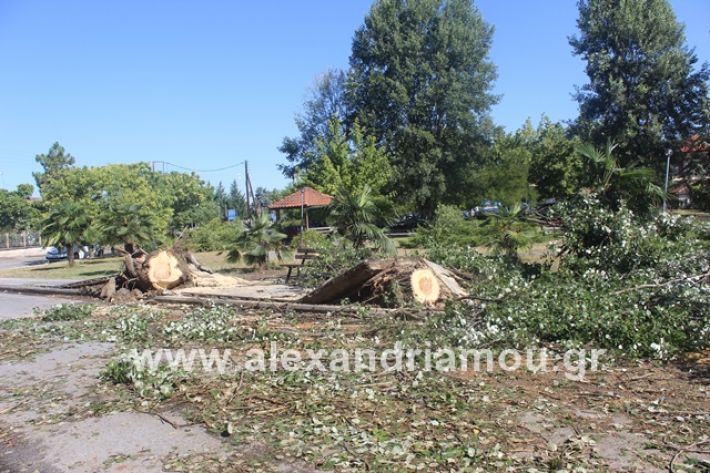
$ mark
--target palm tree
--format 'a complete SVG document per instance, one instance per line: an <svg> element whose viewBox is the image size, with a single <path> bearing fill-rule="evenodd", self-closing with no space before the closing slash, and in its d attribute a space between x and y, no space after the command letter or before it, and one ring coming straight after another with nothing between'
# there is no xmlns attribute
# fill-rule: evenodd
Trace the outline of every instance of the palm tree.
<svg viewBox="0 0 710 473"><path fill-rule="evenodd" d="M337 193L330 207L329 223L337 229L338 233L352 242L355 248L362 248L368 241L389 253L394 253L394 243L388 238L383 230L374 224L378 211L376 203L372 196L370 187L366 185L360 190L341 188Z"/></svg>
<svg viewBox="0 0 710 473"><path fill-rule="evenodd" d="M284 251L283 241L287 236L275 229L267 214L264 213L260 216L243 223L241 228L231 250L228 252L227 259L232 262L242 259L249 265L255 265L259 267L264 267L268 263L270 252L274 252L279 261L283 259Z"/></svg>
<svg viewBox="0 0 710 473"><path fill-rule="evenodd" d="M47 245L60 247L65 246L67 253L67 257L69 266L74 266L74 245L84 242L91 226L91 221L84 207L80 203L74 202L66 202L52 207L42 223L42 235L46 240Z"/></svg>
<svg viewBox="0 0 710 473"><path fill-rule="evenodd" d="M151 216L141 211L140 207L135 204L125 203L112 205L103 211L100 226L100 230L107 242L112 244L123 243L126 251L131 254L135 252L137 247L152 240L155 226Z"/></svg>
<svg viewBox="0 0 710 473"><path fill-rule="evenodd" d="M594 191L612 207L617 208L621 199L628 201L632 208L643 211L647 210L652 202L663 199L665 194L662 188L653 182L655 178L655 173L651 168L630 166L625 168L620 166L613 153L618 146L609 141L603 150L599 150L590 144L584 144L578 148L578 153L591 163L590 178Z"/></svg>
<svg viewBox="0 0 710 473"><path fill-rule="evenodd" d="M484 237L484 244L492 247L495 253L504 255L510 258L518 258L518 250L530 246L533 240L529 227L522 218L522 210L521 205L517 204L509 210L502 209L499 215L490 215L484 224L484 228L487 227L489 231L485 232Z"/></svg>

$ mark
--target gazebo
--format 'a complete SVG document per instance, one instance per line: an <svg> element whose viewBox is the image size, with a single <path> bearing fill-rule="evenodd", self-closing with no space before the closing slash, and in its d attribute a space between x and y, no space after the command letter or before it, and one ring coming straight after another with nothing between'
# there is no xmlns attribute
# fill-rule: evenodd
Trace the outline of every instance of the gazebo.
<svg viewBox="0 0 710 473"><path fill-rule="evenodd" d="M273 203L269 207L270 210L275 210L277 214L277 218L280 219L280 211L283 209L301 209L302 222L305 228L309 229L309 224L308 209L328 206L333 200L332 196L322 193L310 187L306 186L287 196Z"/></svg>

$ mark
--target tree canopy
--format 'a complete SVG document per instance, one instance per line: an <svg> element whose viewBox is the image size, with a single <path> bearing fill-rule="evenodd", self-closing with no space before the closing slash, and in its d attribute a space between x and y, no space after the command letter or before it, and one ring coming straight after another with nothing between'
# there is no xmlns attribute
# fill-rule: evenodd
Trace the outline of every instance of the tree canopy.
<svg viewBox="0 0 710 473"><path fill-rule="evenodd" d="M384 144L390 154L397 177L395 188L400 199L407 199L426 215L432 215L438 202L451 196L462 183L461 178L476 161L476 144L486 137L490 129L489 109L498 99L490 93L496 74L495 67L488 57L493 31L469 0L378 0L372 7L362 27L356 31L351 53L348 93L352 113L380 143Z"/></svg>
<svg viewBox="0 0 710 473"><path fill-rule="evenodd" d="M644 165L661 167L665 153L696 132L707 131L710 123L710 102L708 98L708 81L710 74L707 63L696 69L698 57L685 43L684 31L667 0L579 0L578 36L569 39L574 52L585 61L589 83L577 90L576 98L580 105L580 114L577 125L582 139L600 147L611 141L619 144L617 152L622 166L638 161Z"/></svg>
<svg viewBox="0 0 710 473"><path fill-rule="evenodd" d="M321 191L334 196L342 189L360 191L368 185L374 195L383 195L392 177L392 171L387 154L382 147L378 146L372 136L364 136L361 128L357 122L354 124L351 139L346 136L338 119L334 116L329 123L329 140L318 139L316 154L317 158L305 176L305 183Z"/></svg>
<svg viewBox="0 0 710 473"><path fill-rule="evenodd" d="M70 154L56 141L50 148L48 153L36 155L35 160L38 163L42 166L43 171L33 173L33 176L39 188L41 189L44 181L56 172L73 166L75 162L75 158Z"/></svg>
<svg viewBox="0 0 710 473"><path fill-rule="evenodd" d="M327 141L333 138L334 131L331 127L331 120L336 119L342 124L346 124L347 114L347 106L345 94L346 75L343 71L332 69L327 71L316 80L305 103L303 113L296 115L295 121L299 133L299 137L285 137L278 151L285 153L288 164L278 166L285 176L293 179L297 174L309 171L312 165L317 158L318 141Z"/></svg>

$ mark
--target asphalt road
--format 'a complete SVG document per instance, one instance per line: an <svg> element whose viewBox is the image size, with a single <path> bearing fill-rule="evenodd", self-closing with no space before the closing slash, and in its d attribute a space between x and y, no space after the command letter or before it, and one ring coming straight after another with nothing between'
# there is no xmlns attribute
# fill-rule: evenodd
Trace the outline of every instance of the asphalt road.
<svg viewBox="0 0 710 473"><path fill-rule="evenodd" d="M31 316L34 308L43 309L62 303L75 302L68 299L53 296L31 295L24 295L4 292L0 292L0 320L27 317ZM0 258L0 270L18 268L46 263L46 259L35 257L24 257ZM11 285L49 285L66 283L70 281L64 280L22 279L20 278L0 278L0 285L8 286Z"/></svg>
<svg viewBox="0 0 710 473"><path fill-rule="evenodd" d="M35 265L42 264L46 263L46 259L42 258L34 257L14 257L12 258L0 258L0 270L18 268L22 267Z"/></svg>
<svg viewBox="0 0 710 473"><path fill-rule="evenodd" d="M50 296L26 295L7 293L0 293L0 320L5 320L15 318L24 318L32 316L34 309L45 309L58 304L67 303L77 303L77 301L58 297Z"/></svg>

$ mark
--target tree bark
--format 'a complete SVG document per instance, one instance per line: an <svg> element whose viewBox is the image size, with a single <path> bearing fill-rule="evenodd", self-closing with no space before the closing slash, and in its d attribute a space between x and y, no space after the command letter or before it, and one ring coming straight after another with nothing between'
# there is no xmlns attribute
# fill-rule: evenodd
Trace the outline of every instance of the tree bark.
<svg viewBox="0 0 710 473"><path fill-rule="evenodd" d="M412 257L380 260L366 260L341 274L332 278L302 298L298 302L316 304L333 303L346 298L355 301L373 302L388 306L407 306L416 303L432 306L444 299L461 297L468 293L458 284L453 274L444 268L423 258Z"/></svg>
<svg viewBox="0 0 710 473"><path fill-rule="evenodd" d="M74 257L73 244L67 244L66 247L67 254L68 266L73 266L74 264Z"/></svg>

